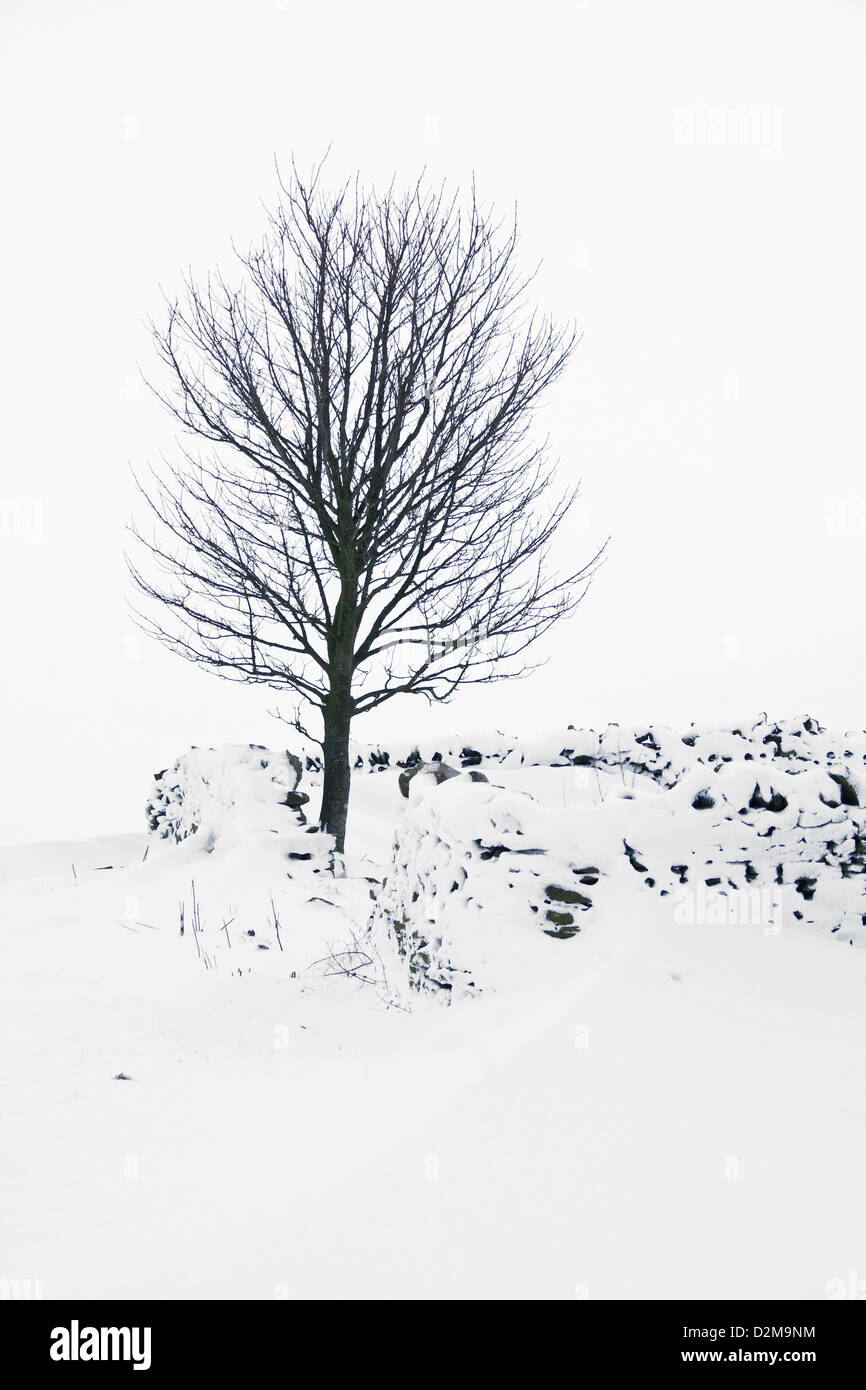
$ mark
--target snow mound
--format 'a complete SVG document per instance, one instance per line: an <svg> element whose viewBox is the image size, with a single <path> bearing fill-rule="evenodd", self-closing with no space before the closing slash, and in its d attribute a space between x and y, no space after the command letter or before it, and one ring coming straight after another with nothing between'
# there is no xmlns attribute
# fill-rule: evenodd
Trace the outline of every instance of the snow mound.
<svg viewBox="0 0 866 1390"><path fill-rule="evenodd" d="M389 940L403 964L409 986L453 995L470 994L480 988L477 971L482 962L493 967L482 971L486 988L496 973L499 984L511 968L519 975L525 962L527 928L553 939L568 939L578 933L580 916L591 907L601 872L590 856L581 863L570 817L539 805L530 795L472 781L466 773L437 785L433 778L418 776L410 786L410 806L397 831L391 868L378 896L370 928L374 936Z"/></svg>
<svg viewBox="0 0 866 1390"><path fill-rule="evenodd" d="M170 767L155 775L145 811L151 836L178 843L193 836L210 852L277 838L290 860L326 859L333 846L332 838L317 832L309 833L303 808L310 796L297 790L302 774L301 760L290 751L274 751L253 744L189 750Z"/></svg>

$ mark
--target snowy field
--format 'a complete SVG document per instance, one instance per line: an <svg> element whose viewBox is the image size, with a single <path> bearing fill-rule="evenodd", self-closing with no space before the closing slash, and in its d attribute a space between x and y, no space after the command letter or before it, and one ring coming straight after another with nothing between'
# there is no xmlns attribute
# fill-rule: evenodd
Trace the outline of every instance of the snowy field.
<svg viewBox="0 0 866 1390"><path fill-rule="evenodd" d="M606 767L497 765L484 755L491 788L466 780L399 793L396 766L354 776L346 877L333 877L306 827L277 836L266 818L224 819L178 843L143 833L0 850L0 1068L0 1277L39 1281L44 1298L674 1298L827 1298L866 1268L866 1091L866 952L833 934L837 901L827 889L825 930L786 913L785 922L686 920L676 894L647 889L617 839L620 810L643 824L688 777L651 778L636 812L632 791L643 775ZM366 934L372 910L381 908L394 835L421 857L431 816L468 815L473 796L481 807L516 808L594 842L602 886L569 940L551 936L495 894L478 928L447 926L456 953L474 952L477 998L410 989L387 933ZM507 887L504 853L481 868ZM687 805L674 813L683 828L703 813Z"/></svg>

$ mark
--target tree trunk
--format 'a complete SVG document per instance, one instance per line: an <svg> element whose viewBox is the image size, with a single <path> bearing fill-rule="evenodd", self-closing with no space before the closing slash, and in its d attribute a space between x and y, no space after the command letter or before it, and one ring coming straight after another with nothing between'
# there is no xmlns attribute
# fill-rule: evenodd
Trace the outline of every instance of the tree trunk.
<svg viewBox="0 0 866 1390"><path fill-rule="evenodd" d="M341 573L341 593L334 610L333 629L329 643L329 689L323 708L323 748L324 762L323 791L320 823L323 829L334 836L336 852L344 853L351 771L349 757L349 730L354 711L352 691L355 643L357 634L357 573L348 556L353 539L350 500L346 497L341 522L343 542L343 567Z"/></svg>
<svg viewBox="0 0 866 1390"><path fill-rule="evenodd" d="M344 682L333 684L323 711L324 732L323 741L324 767L322 801L320 823L323 829L335 837L336 849L340 854L344 851L350 784L349 733L353 710L350 691Z"/></svg>

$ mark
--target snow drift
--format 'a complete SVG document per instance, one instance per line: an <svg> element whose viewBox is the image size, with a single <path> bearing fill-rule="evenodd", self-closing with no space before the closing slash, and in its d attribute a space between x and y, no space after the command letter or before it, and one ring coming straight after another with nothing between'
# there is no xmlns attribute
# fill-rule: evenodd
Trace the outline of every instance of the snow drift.
<svg viewBox="0 0 866 1390"><path fill-rule="evenodd" d="M256 748L196 750L160 777L150 834L0 849L0 1083L3 1093L0 1201L4 1277L37 1278L46 1298L836 1298L862 1263L866 1232L862 1060L866 1046L866 955L833 944L857 939L862 892L863 736L829 734L810 720L729 728L566 730L517 741L496 734L356 751L345 878L337 878L313 823L318 769L303 757L300 787L289 755ZM439 786L420 771L401 796L398 767L415 755L459 770ZM369 987L378 939L393 991ZM547 912L574 916L564 940ZM435 1003L472 994L471 1006L436 1008ZM310 803L285 805L292 789ZM591 901L562 901L563 888Z"/></svg>

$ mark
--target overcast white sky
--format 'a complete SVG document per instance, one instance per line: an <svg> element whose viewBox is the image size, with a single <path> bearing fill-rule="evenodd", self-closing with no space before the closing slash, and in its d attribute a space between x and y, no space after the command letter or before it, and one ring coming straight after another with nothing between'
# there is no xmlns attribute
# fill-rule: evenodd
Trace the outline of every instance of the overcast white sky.
<svg viewBox="0 0 866 1390"><path fill-rule="evenodd" d="M807 709L828 724L863 727L864 456L866 24L864 0L563 0L559 3L301 4L293 0L2 1L3 215L3 429L0 459L0 548L4 657L0 842L139 827L149 774L192 744L284 741L285 731L266 715L277 697L196 671L136 634L125 606L124 528L134 502L129 471L170 448L174 427L138 384L152 352L143 322L186 266L230 265L229 241L255 238L275 188L273 158L307 167L331 144L333 179L358 169L365 180L476 177L481 197L518 210L526 266L543 259L536 298L585 330L581 346L546 415L564 481L583 477L583 503L563 547L586 556L610 533L610 555L581 611L548 641L549 666L531 680L474 690L432 713L424 702L391 703L354 729L359 738L413 730L720 718L763 709L782 716Z"/></svg>

